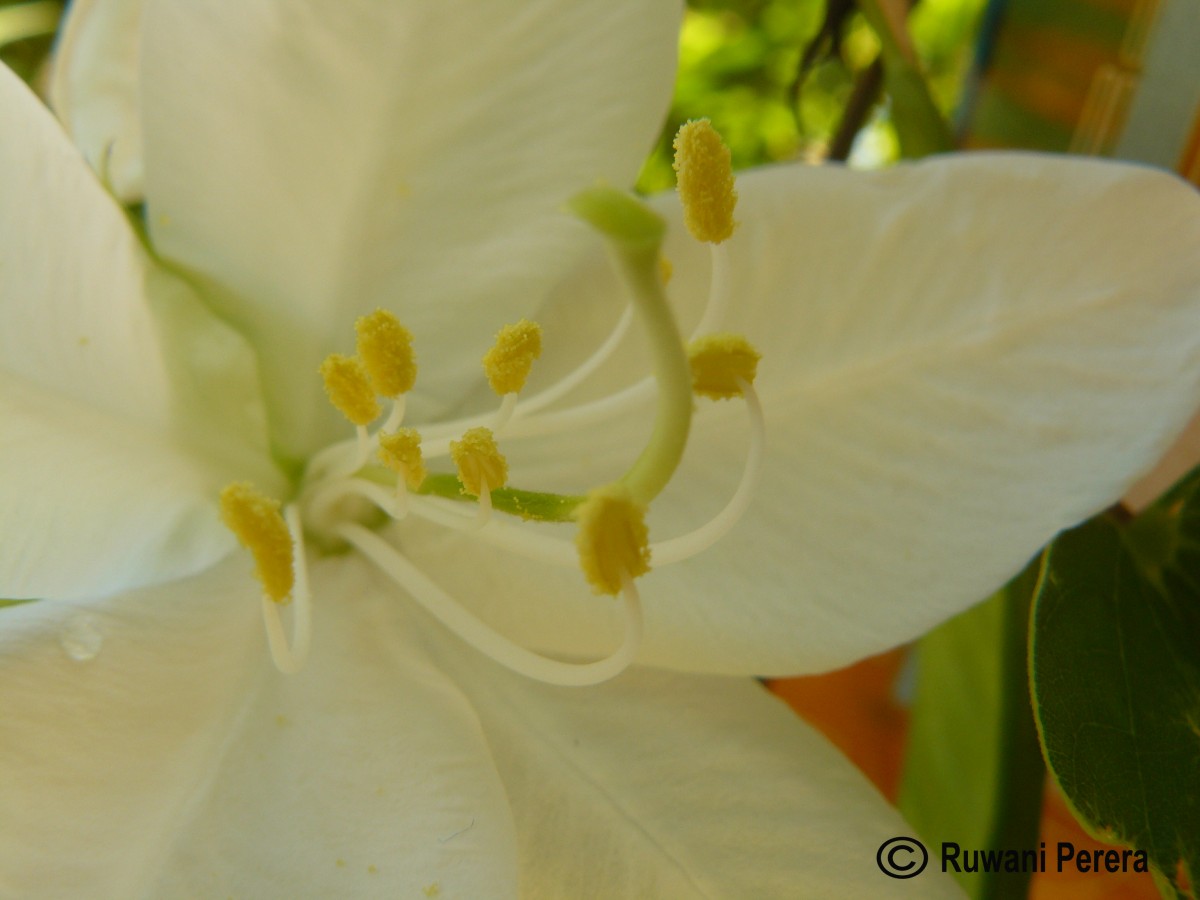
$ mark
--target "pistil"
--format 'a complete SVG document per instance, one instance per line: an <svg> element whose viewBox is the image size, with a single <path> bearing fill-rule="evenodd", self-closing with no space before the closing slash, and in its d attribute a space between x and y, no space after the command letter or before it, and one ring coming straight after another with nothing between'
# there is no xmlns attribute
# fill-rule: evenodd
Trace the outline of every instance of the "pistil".
<svg viewBox="0 0 1200 900"><path fill-rule="evenodd" d="M515 671L555 684L591 684L615 676L634 660L642 633L641 599L634 580L657 566L698 553L731 528L748 504L762 466L765 430L761 406L753 386L759 354L739 335L698 333L686 352L665 293L671 267L661 253L666 222L634 196L601 186L577 194L569 206L606 239L614 266L631 300L612 333L567 377L534 398L519 399L542 346L541 328L526 319L503 327L483 360L484 373L501 402L496 413L418 431L402 426L406 396L418 376L410 334L392 314L381 309L356 321L356 357L331 355L320 368L330 400L356 429L356 440L336 443L312 458L296 502L285 509L244 485L232 485L221 498L227 523L254 555L264 587L263 615L272 656L282 672L296 671L308 652L310 612L302 523L317 543L356 549L463 640ZM578 566L597 593L621 596L626 637L609 656L591 663L568 663L543 657L513 643L468 612L375 530L381 522L413 515L541 563ZM651 544L645 520L648 507L675 475L689 437L695 394L720 399L742 397L750 417L750 446L740 484L722 512L690 533ZM657 404L651 436L622 477L582 494L559 494L508 487L508 464L495 439L498 431L525 436L566 430L638 409L657 386ZM690 228L713 247L712 287L700 326L724 317L729 272L717 247L733 233L733 180L727 151L706 123L690 123L677 140L680 190ZM580 384L610 357L635 317L649 339L654 376L602 400L557 413L540 412ZM493 514L494 510L529 520L577 524L574 542ZM279 606L295 598L291 646L284 636ZM427 472L427 461L447 455L456 472ZM383 426L367 431L382 413L380 400L391 400L391 412Z"/></svg>

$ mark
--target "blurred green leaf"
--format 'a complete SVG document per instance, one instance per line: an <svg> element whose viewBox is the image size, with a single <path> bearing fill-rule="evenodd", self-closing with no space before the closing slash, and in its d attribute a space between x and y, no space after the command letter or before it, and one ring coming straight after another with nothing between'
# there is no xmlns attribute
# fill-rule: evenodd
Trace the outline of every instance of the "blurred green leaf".
<svg viewBox="0 0 1200 900"><path fill-rule="evenodd" d="M829 7L825 0L689 0L680 43L680 64L674 102L660 139L638 180L638 189L648 194L672 187L671 138L684 120L709 117L731 148L735 169L791 160L819 161L858 133L854 162L871 166L885 165L899 156L893 118L897 112L895 101L877 106L868 117L852 116L856 126L839 142L833 141L855 96L855 85L864 78L879 55L880 43L861 15L835 16L836 36L823 33ZM971 57L971 46L985 0L922 0L908 21L921 66L944 133L944 119L957 105ZM821 45L808 72L800 73L802 58L815 39ZM930 146L917 135L906 136L912 154L927 152ZM901 97L913 92L902 74L894 89Z"/></svg>
<svg viewBox="0 0 1200 900"><path fill-rule="evenodd" d="M1047 762L1080 820L1101 839L1146 850L1163 886L1169 881L1176 896L1200 874L1200 476L1194 475L1130 525L1099 517L1058 538L1048 551L1035 609L1031 662L1036 711Z"/></svg>
<svg viewBox="0 0 1200 900"><path fill-rule="evenodd" d="M58 22L62 12L62 4L53 0L0 0L0 62L8 66L24 81L31 82L36 78L51 50Z"/></svg>
<svg viewBox="0 0 1200 900"><path fill-rule="evenodd" d="M897 132L902 157L913 159L953 150L954 142L948 126L933 99L903 22L897 22L894 0L859 0L860 9L880 39L884 64L885 90L892 102L892 120Z"/></svg>
<svg viewBox="0 0 1200 900"><path fill-rule="evenodd" d="M949 621L922 639L917 648L918 676L899 804L901 811L931 846L950 841L971 849L1036 849L1045 778L1028 696L1026 652L1030 605L1037 572L1036 563L990 600ZM971 898L1026 897L1029 873L953 873Z"/></svg>

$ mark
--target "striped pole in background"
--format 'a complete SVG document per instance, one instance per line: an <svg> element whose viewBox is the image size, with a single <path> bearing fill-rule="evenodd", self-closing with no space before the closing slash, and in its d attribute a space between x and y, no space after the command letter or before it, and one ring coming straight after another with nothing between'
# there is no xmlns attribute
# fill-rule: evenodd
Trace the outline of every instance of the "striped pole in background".
<svg viewBox="0 0 1200 900"><path fill-rule="evenodd" d="M1047 151L1112 156L1141 161L1176 170L1200 186L1200 0L991 0L979 44L975 73L962 111L960 137L965 148L1019 147Z"/></svg>

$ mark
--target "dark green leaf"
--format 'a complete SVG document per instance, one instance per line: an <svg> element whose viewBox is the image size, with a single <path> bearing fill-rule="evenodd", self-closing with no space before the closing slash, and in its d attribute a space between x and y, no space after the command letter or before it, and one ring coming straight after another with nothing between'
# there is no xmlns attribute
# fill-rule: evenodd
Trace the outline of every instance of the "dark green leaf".
<svg viewBox="0 0 1200 900"><path fill-rule="evenodd" d="M1151 863L1179 895L1200 872L1200 498L1194 478L1128 526L1102 516L1056 539L1046 556L1035 611L1031 664L1037 718L1048 763L1080 819L1102 839L1146 850Z"/></svg>

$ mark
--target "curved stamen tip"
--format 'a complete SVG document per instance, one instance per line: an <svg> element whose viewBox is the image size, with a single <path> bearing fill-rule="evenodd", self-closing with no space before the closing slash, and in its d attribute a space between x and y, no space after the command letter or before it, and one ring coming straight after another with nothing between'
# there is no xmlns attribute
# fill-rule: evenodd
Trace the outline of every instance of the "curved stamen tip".
<svg viewBox="0 0 1200 900"><path fill-rule="evenodd" d="M522 319L517 322L503 327L497 334L494 345L483 357L482 364L492 390L500 396L521 391L536 359L542 354L542 331L537 323Z"/></svg>
<svg viewBox="0 0 1200 900"><path fill-rule="evenodd" d="M631 579L644 574L650 570L650 553L647 527L645 523L645 507L635 501L630 490L618 482L591 491L575 514L579 524L576 541L581 568L596 593L617 595Z"/></svg>
<svg viewBox="0 0 1200 900"><path fill-rule="evenodd" d="M324 382L325 389L331 403L355 426L366 426L376 419L382 412L371 385L365 367L357 358L332 353L324 360L319 370Z"/></svg>
<svg viewBox="0 0 1200 900"><path fill-rule="evenodd" d="M284 632L278 604L267 595L263 595L262 612L271 656L278 670L284 674L294 674L302 668L307 658L311 642L311 599L299 511L294 505L286 510L286 525L295 555L295 602L292 612L292 634L290 644Z"/></svg>
<svg viewBox="0 0 1200 900"><path fill-rule="evenodd" d="M412 347L413 336L392 313L383 309L378 309L372 314L358 318L355 324L357 338L356 349L374 389L381 396L394 398L410 391L416 381L417 367Z"/></svg>
<svg viewBox="0 0 1200 900"><path fill-rule="evenodd" d="M721 243L731 236L736 225L733 214L737 199L730 151L707 118L685 123L679 130L672 144L675 150L674 167L677 174L678 191L684 211L685 225L694 238L702 242Z"/></svg>
<svg viewBox="0 0 1200 900"><path fill-rule="evenodd" d="M465 431L459 441L450 442L450 455L457 469L464 493L478 497L486 490L501 488L506 484L508 475L507 461L496 445L493 432L485 427L477 427Z"/></svg>
<svg viewBox="0 0 1200 900"><path fill-rule="evenodd" d="M276 604L288 603L294 584L293 541L280 510L280 503L264 494L248 482L237 482L226 486L220 493L220 512L222 521L235 535L239 541L254 557L257 577L262 584L265 595Z"/></svg>
<svg viewBox="0 0 1200 900"><path fill-rule="evenodd" d="M692 374L693 392L714 399L727 399L742 396L741 383L753 384L761 354L741 335L729 333L711 333L697 338L688 344L687 353Z"/></svg>
<svg viewBox="0 0 1200 900"><path fill-rule="evenodd" d="M419 489L427 474L421 451L421 437L418 431L412 428L400 428L395 433L379 435L377 455L383 464L397 473L408 487L414 490Z"/></svg>

